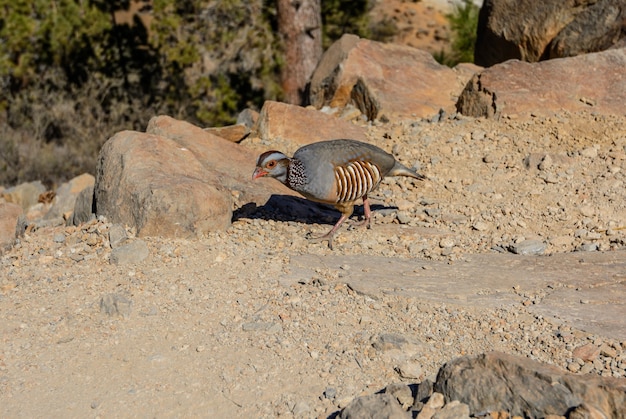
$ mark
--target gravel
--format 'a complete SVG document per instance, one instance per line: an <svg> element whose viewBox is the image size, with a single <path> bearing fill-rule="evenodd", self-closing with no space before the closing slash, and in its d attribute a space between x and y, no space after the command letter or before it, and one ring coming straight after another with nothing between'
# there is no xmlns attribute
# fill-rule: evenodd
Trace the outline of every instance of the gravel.
<svg viewBox="0 0 626 419"><path fill-rule="evenodd" d="M372 229L340 229L332 252L324 243L310 243L304 235L326 232L338 214L328 209L328 220L289 220L282 209L263 207L236 220L229 230L190 240L141 237L102 218L76 227L44 227L28 232L12 250L0 257L0 313L0 375L0 416L126 416L149 415L236 417L327 417L360 395L371 394L393 383L433 380L441 364L458 356L496 350L527 356L580 374L587 373L618 377L626 377L626 343L610 336L595 336L531 313L524 304L494 308L460 307L382 293L377 297L360 294L342 282L342 273L361 268L352 262L333 274L321 267L309 280L287 285L280 280L289 274L291 256L337 254L455 261L467 254L506 252L547 255L559 252L620 250L626 248L626 120L622 117L562 114L551 118L487 120L454 116L437 122L415 121L371 125L371 141L395 152L402 163L419 166L429 181L388 178L372 198L375 207Z"/></svg>

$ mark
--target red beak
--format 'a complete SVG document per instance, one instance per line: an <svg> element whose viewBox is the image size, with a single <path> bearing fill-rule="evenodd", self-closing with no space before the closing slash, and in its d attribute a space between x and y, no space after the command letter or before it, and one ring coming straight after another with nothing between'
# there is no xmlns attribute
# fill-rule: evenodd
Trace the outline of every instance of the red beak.
<svg viewBox="0 0 626 419"><path fill-rule="evenodd" d="M263 177L267 175L269 173L265 171L260 167L256 167L256 168L252 176L252 180L254 180L260 177Z"/></svg>

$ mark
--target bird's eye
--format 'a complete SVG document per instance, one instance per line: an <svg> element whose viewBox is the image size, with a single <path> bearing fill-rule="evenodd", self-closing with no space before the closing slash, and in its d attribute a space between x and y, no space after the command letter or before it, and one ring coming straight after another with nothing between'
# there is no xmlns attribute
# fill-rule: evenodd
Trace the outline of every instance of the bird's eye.
<svg viewBox="0 0 626 419"><path fill-rule="evenodd" d="M271 169L275 167L277 163L275 160L273 160L267 163L266 168Z"/></svg>

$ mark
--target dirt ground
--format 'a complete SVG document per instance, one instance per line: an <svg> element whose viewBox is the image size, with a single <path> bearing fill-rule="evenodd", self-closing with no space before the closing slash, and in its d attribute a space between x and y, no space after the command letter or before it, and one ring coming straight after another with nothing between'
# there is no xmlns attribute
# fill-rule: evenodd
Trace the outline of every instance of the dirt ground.
<svg viewBox="0 0 626 419"><path fill-rule="evenodd" d="M433 377L442 364L458 356L496 350L523 355L578 372L573 349L590 342L610 349L586 370L603 375L626 376L626 340L616 333L594 334L531 309L555 288L567 286L567 271L546 283L545 293L528 294L522 277L518 285L503 288L506 298L484 286L475 293L482 298L471 304L458 298L445 299L448 291L469 281L499 281L498 267L467 277L448 276L445 282L437 283L437 266L471 264L474 257L542 258L548 265L552 254L623 254L626 244L626 118L564 113L550 118L491 120L455 117L437 121L394 121L369 127L371 140L429 177L424 183L402 178L388 178L373 197L374 220L371 230L341 228L332 251L323 243L309 243L305 234L325 232L339 216L334 210L284 197L259 208L239 209L231 229L192 240L134 237L131 230L125 243L145 245L148 256L141 260L141 248L115 247L120 228L100 219L79 227L56 226L29 231L17 246L0 257L0 417L328 417L359 395L370 394L394 382L416 382ZM430 279L428 295L407 295L389 290L395 260L417 284L426 272ZM609 269L611 261L595 266L597 277L621 289L625 281ZM356 276L374 280L366 291L349 284ZM626 318L619 304L614 318ZM293 208L311 208L304 215ZM253 139L242 146L258 146Z"/></svg>

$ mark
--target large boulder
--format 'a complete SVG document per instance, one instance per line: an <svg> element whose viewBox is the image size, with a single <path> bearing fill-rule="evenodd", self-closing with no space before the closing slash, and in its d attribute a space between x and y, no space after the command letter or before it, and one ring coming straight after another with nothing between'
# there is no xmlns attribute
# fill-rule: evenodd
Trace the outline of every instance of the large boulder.
<svg viewBox="0 0 626 419"><path fill-rule="evenodd" d="M168 237L187 237L208 231L225 228L229 225L231 214L231 201L224 188L206 182L206 174L203 167L190 151L182 147L176 142L160 136L130 131L122 131L106 142L101 151L98 159L95 192L96 214L106 216L111 222L124 224L135 228L139 236L158 235Z"/></svg>
<svg viewBox="0 0 626 419"><path fill-rule="evenodd" d="M151 119L146 133L127 131L120 132L106 142L99 154L94 192L96 214L106 216L111 222L124 224L135 228L139 236L192 237L208 232L227 228L230 224L235 201L265 203L281 184L277 182L252 184L250 180L255 164L255 153L222 138L213 135L193 125L168 117L162 116Z"/></svg>
<svg viewBox="0 0 626 419"><path fill-rule="evenodd" d="M469 76L465 71L459 72L437 63L430 53L411 47L391 44L386 44L359 38L354 35L345 35L329 48L322 57L312 77L310 87L310 101L313 106L319 109L325 106L341 108L349 104L356 106L370 120L386 117L399 119L430 117L436 114L441 110L454 111L454 104Z"/></svg>
<svg viewBox="0 0 626 419"><path fill-rule="evenodd" d="M457 400L470 406L470 414L476 415L482 412L494 412L505 411L514 416L541 418L549 415L564 416L573 410L600 412L606 417L622 418L626 416L626 379L622 378L601 377L596 375L575 375L553 366L522 357L495 352L474 356L465 356L446 363L439 372L433 389L445 396L446 401Z"/></svg>
<svg viewBox="0 0 626 419"><path fill-rule="evenodd" d="M622 48L568 58L551 60L533 64L515 60L511 60L486 69L474 75L459 98L456 109L465 115L477 117L499 117L503 115L527 116L531 114L538 116L549 116L564 110L573 112L587 110L597 113L618 115L623 114L626 101L626 48Z"/></svg>
<svg viewBox="0 0 626 419"><path fill-rule="evenodd" d="M291 155L296 149L304 145L320 141L345 138L368 142L367 131L364 127L314 109L310 107L306 108L294 105L272 101L266 101L261 110L256 128L256 134L262 145L277 149Z"/></svg>
<svg viewBox="0 0 626 419"><path fill-rule="evenodd" d="M475 63L486 67L511 59L533 62L547 59L572 56L605 50L617 45L624 45L624 37L626 25L626 0L550 0L544 1L522 0L485 0L479 14L475 52Z"/></svg>

